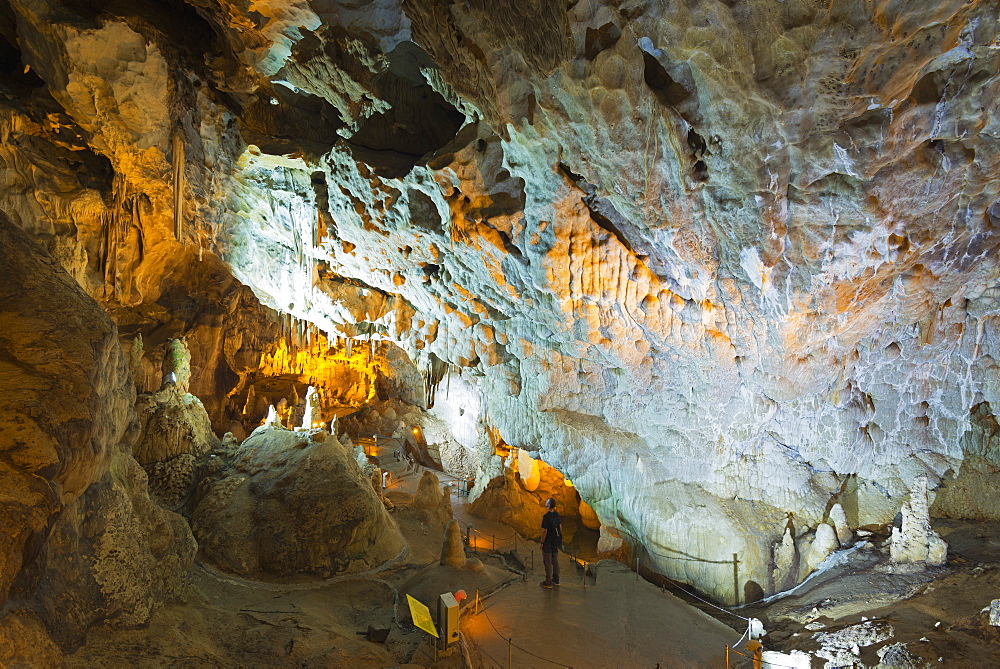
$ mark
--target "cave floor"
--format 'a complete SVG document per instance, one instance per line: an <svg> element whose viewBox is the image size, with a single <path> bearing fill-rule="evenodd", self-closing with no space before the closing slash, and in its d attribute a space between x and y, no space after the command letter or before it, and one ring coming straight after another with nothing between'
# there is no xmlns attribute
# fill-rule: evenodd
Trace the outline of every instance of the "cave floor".
<svg viewBox="0 0 1000 669"><path fill-rule="evenodd" d="M543 573L536 543L523 540L505 526L468 515L464 496L452 495L453 512L463 528L471 526L475 544L498 551L476 553L488 566L507 574L491 593L484 593L477 612L473 591L462 615L462 643L436 657L426 634L409 625L401 609L402 585L439 557L444 533L401 512L395 515L410 546L408 554L377 572L322 581L267 583L227 576L198 561L191 572L191 586L181 601L158 610L145 628L125 630L98 626L91 630L84 646L66 657L67 666L209 667L368 666L507 667L545 667L699 667L724 666L725 644L738 645L743 622L724 613L691 603L636 577L627 567L611 560L589 565L589 571L561 554L563 584L550 590L539 586ZM887 643L905 642L910 653L936 665L953 666L1000 666L1000 628L989 627L981 610L1000 594L1000 524L943 523L937 528L951 545L949 565L932 571L899 575L886 570L876 553L862 553L787 597L739 609L738 614L762 619L769 633L763 640L766 649L817 651L816 630L833 631L872 617L890 622L895 633ZM386 495L401 507L413 493L423 468L406 469L405 463L386 463L394 476ZM391 629L387 642L378 645L357 634L370 627ZM871 667L878 663L875 645L861 649L861 660Z"/></svg>
<svg viewBox="0 0 1000 669"><path fill-rule="evenodd" d="M537 570L529 574L529 579L511 585L484 603L477 614L473 611L463 616L462 629L474 667L496 667L515 667L716 667L724 665L725 645L737 643L739 633L642 579L617 562L605 561L592 565L587 575L565 556L561 556L562 584L551 589L540 587L539 582L544 575Z"/></svg>
<svg viewBox="0 0 1000 669"><path fill-rule="evenodd" d="M474 666L507 666L507 642L500 635L514 635L513 666L683 666L719 666L724 655L724 644L739 638L731 629L694 609L611 561L592 566L584 589L582 571L561 555L564 583L557 591L540 588L542 566L536 544L512 537L513 531L501 524L474 518L466 512L464 496L452 496L453 510L463 527L472 526L475 541L485 549L497 546L497 553L478 552L471 555L506 575L492 594L485 593L477 615L472 591L462 618L464 649L457 646L436 656L428 636L408 623L401 585L439 558L443 532L413 520L404 512L395 515L411 547L407 555L376 573L350 576L326 581L270 582L251 581L225 574L200 561L191 570L191 586L180 601L157 610L147 626L137 629L113 629L100 624L91 630L84 646L65 658L68 667L133 665L138 667L337 666L421 666L460 667L470 660ZM404 472L405 463L398 463L387 495L399 505L415 490L422 468ZM373 643L358 634L370 627L391 629L386 644ZM556 665L533 657L530 653L555 660ZM509 570L513 565L526 573L522 576Z"/></svg>
<svg viewBox="0 0 1000 669"><path fill-rule="evenodd" d="M763 640L765 648L783 651L797 649L813 653L821 648L815 634L834 632L870 620L886 622L892 629L892 636L886 641L859 648L859 660L867 666L879 665L878 649L887 644L904 643L909 654L920 662L938 666L1000 667L1000 628L990 626L985 612L994 598L1000 598L1000 524L963 521L937 521L934 527L950 545L947 565L913 573L901 573L889 567L887 558L877 551L859 551L847 562L796 589L793 594L769 602L744 607L741 612L761 619L769 633Z"/></svg>

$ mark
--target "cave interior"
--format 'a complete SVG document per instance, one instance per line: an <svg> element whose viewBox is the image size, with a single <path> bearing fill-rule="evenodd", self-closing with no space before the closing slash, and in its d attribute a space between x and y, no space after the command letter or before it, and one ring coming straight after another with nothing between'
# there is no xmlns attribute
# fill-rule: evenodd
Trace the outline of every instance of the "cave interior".
<svg viewBox="0 0 1000 669"><path fill-rule="evenodd" d="M470 0L0 0L0 560L0 666L505 666L690 666L861 667L996 666L1000 661L1000 86L1000 3L972 0ZM560 514L562 583L554 589L539 543L547 499ZM436 608L455 593L456 623Z"/></svg>

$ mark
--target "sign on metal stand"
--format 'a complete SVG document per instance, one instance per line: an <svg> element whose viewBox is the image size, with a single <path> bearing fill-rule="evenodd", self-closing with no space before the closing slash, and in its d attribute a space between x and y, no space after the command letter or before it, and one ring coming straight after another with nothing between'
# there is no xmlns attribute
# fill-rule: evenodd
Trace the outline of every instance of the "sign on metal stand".
<svg viewBox="0 0 1000 669"><path fill-rule="evenodd" d="M416 626L434 637L434 653L435 663L437 660L437 642L439 635L435 627L434 622L428 607L408 594L406 594L412 620Z"/></svg>
<svg viewBox="0 0 1000 669"><path fill-rule="evenodd" d="M434 622L428 607L408 594L406 594L409 606L412 620L416 626L436 638L440 637L435 627Z"/></svg>

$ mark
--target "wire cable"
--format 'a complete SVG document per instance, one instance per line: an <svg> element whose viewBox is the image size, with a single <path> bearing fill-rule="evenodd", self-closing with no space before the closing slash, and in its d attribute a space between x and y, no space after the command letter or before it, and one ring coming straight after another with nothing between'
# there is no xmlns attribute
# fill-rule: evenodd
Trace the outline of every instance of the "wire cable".
<svg viewBox="0 0 1000 669"><path fill-rule="evenodd" d="M493 623L486 611L482 611L489 622L494 631L504 640L508 642L513 647L531 656L560 667L564 667L568 669L572 669L572 665L563 664L535 654L513 643L511 638L506 637L502 634L499 631Z"/></svg>
<svg viewBox="0 0 1000 669"><path fill-rule="evenodd" d="M721 607L691 592L680 586L680 584L669 577L664 576L662 577L674 584L681 591L723 612L725 612L733 616L749 622L751 619L737 614Z"/></svg>
<svg viewBox="0 0 1000 669"><path fill-rule="evenodd" d="M476 647L477 650L487 656L487 658L495 664L496 664L498 668L502 668L504 666L495 660L485 649L478 645ZM470 641L472 638L470 634Z"/></svg>
<svg viewBox="0 0 1000 669"><path fill-rule="evenodd" d="M699 562L703 563L714 564L729 565L733 564L733 560L712 560L684 555L685 556L673 556L664 554L643 545L643 548L646 552L665 559L671 559L675 560Z"/></svg>
<svg viewBox="0 0 1000 669"><path fill-rule="evenodd" d="M471 528L473 532L482 536L486 538L495 538L495 535L486 534L477 529ZM502 542L509 541L518 535L515 531L510 537L502 538L496 538L495 540L498 542Z"/></svg>

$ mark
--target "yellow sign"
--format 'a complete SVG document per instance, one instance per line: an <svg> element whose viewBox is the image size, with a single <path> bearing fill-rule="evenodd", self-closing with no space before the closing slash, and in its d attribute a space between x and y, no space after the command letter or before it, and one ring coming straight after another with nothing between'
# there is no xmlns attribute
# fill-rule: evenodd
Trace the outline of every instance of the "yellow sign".
<svg viewBox="0 0 1000 669"><path fill-rule="evenodd" d="M439 637L428 607L407 593L407 598L413 622L416 626L434 636Z"/></svg>

